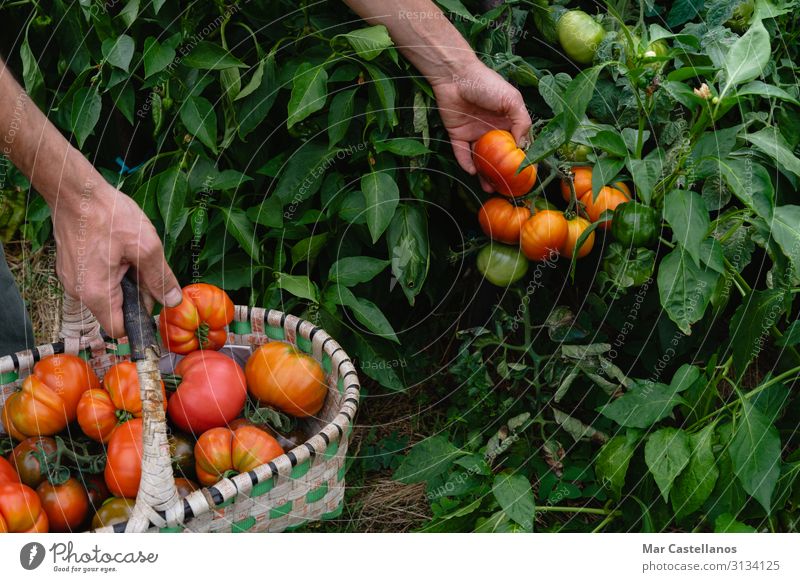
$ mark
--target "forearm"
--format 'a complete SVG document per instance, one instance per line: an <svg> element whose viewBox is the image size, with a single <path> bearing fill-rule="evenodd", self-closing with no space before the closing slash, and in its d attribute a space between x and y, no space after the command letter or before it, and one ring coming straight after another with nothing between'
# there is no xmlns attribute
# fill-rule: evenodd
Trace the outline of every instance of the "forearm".
<svg viewBox="0 0 800 582"><path fill-rule="evenodd" d="M395 44L403 55L433 84L440 82L453 82L453 76L475 64L478 59L471 47L438 7L430 0L344 0L349 7L370 24L383 24L388 30Z"/></svg>
<svg viewBox="0 0 800 582"><path fill-rule="evenodd" d="M33 186L54 210L57 204L62 209L78 208L82 200L91 195L103 179L87 159L72 146L31 100L15 79L4 61L0 58L0 151L24 174L29 178Z"/></svg>

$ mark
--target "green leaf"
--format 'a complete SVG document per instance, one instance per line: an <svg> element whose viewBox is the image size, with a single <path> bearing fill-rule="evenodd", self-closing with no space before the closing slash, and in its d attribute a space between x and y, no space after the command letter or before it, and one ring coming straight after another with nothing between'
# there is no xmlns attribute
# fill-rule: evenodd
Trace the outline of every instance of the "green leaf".
<svg viewBox="0 0 800 582"><path fill-rule="evenodd" d="M255 237L255 228L248 218L244 210L237 208L233 208L221 207L224 216L226 229L234 238L250 257L257 262L260 260L259 243Z"/></svg>
<svg viewBox="0 0 800 582"><path fill-rule="evenodd" d="M637 439L633 437L630 431L627 436L618 435L612 438L603 446L598 454L595 464L595 473L600 483L612 492L615 498L619 499L624 484L628 468L637 446Z"/></svg>
<svg viewBox="0 0 800 582"><path fill-rule="evenodd" d="M647 439L645 446L645 461L659 488L665 502L667 501L675 480L689 463L691 455L690 441L687 433L680 429L670 428L662 428L651 434Z"/></svg>
<svg viewBox="0 0 800 582"><path fill-rule="evenodd" d="M45 103L45 93L44 78L28 42L27 31L26 35L20 47L20 56L22 63L23 79L26 92L39 107L44 107Z"/></svg>
<svg viewBox="0 0 800 582"><path fill-rule="evenodd" d="M729 452L735 474L746 492L755 498L764 508L769 515L772 510L772 496L777 482L780 476L781 444L779 433L766 416L761 412L747 399L742 399L741 404L741 415L735 429L735 433L729 447Z"/></svg>
<svg viewBox="0 0 800 582"><path fill-rule="evenodd" d="M119 16L124 23L126 27L130 28L136 20L139 14L140 4L140 0L130 0L119 13Z"/></svg>
<svg viewBox="0 0 800 582"><path fill-rule="evenodd" d="M81 148L86 140L93 130L99 120L102 108L102 103L101 98L96 87L82 87L76 91L73 97L71 109L71 120L72 130L78 142L78 147Z"/></svg>
<svg viewBox="0 0 800 582"><path fill-rule="evenodd" d="M606 65L602 64L582 71L570 82L565 92L567 99L563 113L562 123L564 131L565 141L569 140L584 118L586 110L594 92L595 86L600 72Z"/></svg>
<svg viewBox="0 0 800 582"><path fill-rule="evenodd" d="M726 84L721 92L721 96L726 95L730 88L745 82L753 80L762 75L767 67L771 56L770 38L769 34L761 21L757 20L751 26L744 35L731 46L725 58L724 67L726 74Z"/></svg>
<svg viewBox="0 0 800 582"><path fill-rule="evenodd" d="M689 364L682 364L678 370L674 374L670 383L670 387L677 393L685 391L692 387L700 378L702 375L701 369L699 367Z"/></svg>
<svg viewBox="0 0 800 582"><path fill-rule="evenodd" d="M775 208L771 225L771 234L775 241L781 248L784 254L789 260L792 266L795 277L800 277L800 206L792 205L779 206Z"/></svg>
<svg viewBox="0 0 800 582"><path fill-rule="evenodd" d="M757 533L756 529L741 522L735 519L733 515L728 512L718 515L714 523L714 533Z"/></svg>
<svg viewBox="0 0 800 582"><path fill-rule="evenodd" d="M220 70L232 67L248 67L245 64L220 45L206 41L201 41L197 45L189 54L184 57L183 64L191 68L207 70Z"/></svg>
<svg viewBox="0 0 800 582"><path fill-rule="evenodd" d="M328 117L328 125L329 147L333 147L345 137L349 128L353 114L354 100L357 88L337 93L332 99Z"/></svg>
<svg viewBox="0 0 800 582"><path fill-rule="evenodd" d="M295 207L299 203L306 200L318 192L325 177L326 171L330 166L329 162L336 154L337 150L329 150L328 147L317 142L309 141L293 152L291 156L282 169L273 195L278 197L285 204L292 203ZM289 207L289 218L294 218L295 208Z"/></svg>
<svg viewBox="0 0 800 582"><path fill-rule="evenodd" d="M132 126L134 122L135 92L132 84L126 82L126 84L116 86L110 90L114 104Z"/></svg>
<svg viewBox="0 0 800 582"><path fill-rule="evenodd" d="M337 35L334 39L339 38L343 38L347 40L358 56L368 61L374 60L377 57L387 48L394 46L387 29L384 25L376 25L374 26L358 29L342 35Z"/></svg>
<svg viewBox="0 0 800 582"><path fill-rule="evenodd" d="M386 172L372 172L361 177L361 188L366 200L366 219L373 243L377 242L392 221L399 202L399 189L393 178Z"/></svg>
<svg viewBox="0 0 800 582"><path fill-rule="evenodd" d="M535 141L526 154L526 159L521 166L520 170L539 161L552 154L560 147L569 140L564 130L564 122L565 114L563 111L558 114L544 127Z"/></svg>
<svg viewBox="0 0 800 582"><path fill-rule="evenodd" d="M384 270L389 265L389 261L370 257L359 256L361 257L348 257L340 259L334 263L331 267L328 275L329 279L347 287L370 281Z"/></svg>
<svg viewBox="0 0 800 582"><path fill-rule="evenodd" d="M228 291L233 291L245 288L249 288L253 286L253 277L255 272L261 268L254 266L251 258L243 254L241 254L231 257L226 256L211 269L203 273L202 282L204 282L215 285Z"/></svg>
<svg viewBox="0 0 800 582"><path fill-rule="evenodd" d="M800 321L793 321L784 333L783 337L776 341L776 346L785 347L794 346L800 344Z"/></svg>
<svg viewBox="0 0 800 582"><path fill-rule="evenodd" d="M127 72L135 50L135 43L134 39L127 35L123 34L116 38L108 38L103 41L101 48L103 56L108 63Z"/></svg>
<svg viewBox="0 0 800 582"><path fill-rule="evenodd" d="M492 489L495 498L504 512L527 532L533 532L533 522L536 509L533 493L530 483L526 477L517 473L501 473L495 477Z"/></svg>
<svg viewBox="0 0 800 582"><path fill-rule="evenodd" d="M636 192L639 197L645 204L649 204L651 200L653 190L661 175L664 167L664 154L660 147L650 153L645 159L636 159L629 157L627 160L627 166L633 179L636 188Z"/></svg>
<svg viewBox="0 0 800 582"><path fill-rule="evenodd" d="M472 22L476 22L476 19L463 4L460 0L436 0L436 2L448 12L456 15L464 19Z"/></svg>
<svg viewBox="0 0 800 582"><path fill-rule="evenodd" d="M417 140L408 138L394 138L374 143L375 151L379 153L387 151L400 156L410 157L422 155L432 152L423 143Z"/></svg>
<svg viewBox="0 0 800 582"><path fill-rule="evenodd" d="M387 239L388 246L390 253L393 276L397 279L410 305L414 305L416 296L420 293L427 277L430 261L430 255L427 216L421 208L415 205L404 204L396 212L389 228Z"/></svg>
<svg viewBox="0 0 800 582"><path fill-rule="evenodd" d="M239 125L238 130L239 136L242 140L261 124L273 106L279 91L279 87L276 80L276 67L274 54L271 53L259 63L259 67L263 66L263 71L257 87L251 90L251 84L247 85L237 97L239 108L236 114ZM250 82L255 83L256 79L256 72Z"/></svg>
<svg viewBox="0 0 800 582"><path fill-rule="evenodd" d="M610 184L619 173L625 164L625 160L611 157L603 157L594 165L592 173L592 199L595 200L600 190L608 184ZM581 192L576 192L576 196L580 196ZM576 248L580 249L581 247L576 244Z"/></svg>
<svg viewBox="0 0 800 582"><path fill-rule="evenodd" d="M166 44L161 45L155 37L148 37L144 43L144 52L143 56L145 75L145 79L153 75L162 71L166 68L174 61L176 54L174 48Z"/></svg>
<svg viewBox="0 0 800 582"><path fill-rule="evenodd" d="M452 465L456 458L463 454L443 436L435 436L424 440L414 446L403 460L393 475L393 479L407 484L427 481L447 471Z"/></svg>
<svg viewBox="0 0 800 582"><path fill-rule="evenodd" d="M314 303L319 303L319 292L316 285L306 276L291 275L283 273L278 273L278 277L275 284L280 288L299 298L308 300Z"/></svg>
<svg viewBox="0 0 800 582"><path fill-rule="evenodd" d="M719 162L720 175L729 188L738 199L759 216L767 221L771 221L774 204L774 191L769 173L762 165L755 163L749 159L741 159L728 157Z"/></svg>
<svg viewBox="0 0 800 582"><path fill-rule="evenodd" d="M777 167L783 170L787 170L800 177L800 159L792 152L792 148L788 145L783 137L777 128L769 126L762 129L754 133L747 133L743 137L757 148L775 161Z"/></svg>
<svg viewBox="0 0 800 582"><path fill-rule="evenodd" d="M247 214L248 218L252 221L267 227L280 229L284 227L283 214L283 203L277 196L273 195L266 198L257 206L248 209Z"/></svg>
<svg viewBox="0 0 800 582"><path fill-rule="evenodd" d="M709 425L701 431L689 436L689 442L691 449L691 457L688 465L684 471L676 478L670 495L672 506L676 516L688 516L702 507L711 494L718 478L719 473L712 447L712 439L714 432L714 425Z"/></svg>
<svg viewBox="0 0 800 582"><path fill-rule="evenodd" d="M158 178L157 195L157 199L160 212L165 224L167 233L173 233L184 209L186 199L188 192L188 175L177 168L173 167L160 174Z"/></svg>
<svg viewBox="0 0 800 582"><path fill-rule="evenodd" d="M180 119L189 133L195 136L202 143L216 154L218 152L216 143L217 137L217 122L216 113L212 105L207 99L197 96L187 98L181 107L179 113Z"/></svg>
<svg viewBox="0 0 800 582"><path fill-rule="evenodd" d="M700 195L694 192L682 190L674 190L665 195L664 206L664 217L672 229L674 235L673 240L677 241L688 253L694 261L696 266L700 266L701 245L707 235L710 228L710 221L706 203Z"/></svg>
<svg viewBox="0 0 800 582"><path fill-rule="evenodd" d="M287 127L291 128L297 123L303 120L324 107L327 99L327 89L328 75L323 66L316 66L304 61L298 68L294 77L291 95L288 105L288 112Z"/></svg>
<svg viewBox="0 0 800 582"><path fill-rule="evenodd" d="M620 158L627 156L628 152L625 142L618 133L611 131L604 130L599 132L589 139L591 145L595 148L600 149Z"/></svg>
<svg viewBox="0 0 800 582"><path fill-rule="evenodd" d="M800 106L800 101L784 90L778 87L759 81L754 81L740 88L736 92L736 98L749 95L756 95L763 98L770 97L774 97L791 103Z"/></svg>
<svg viewBox="0 0 800 582"><path fill-rule="evenodd" d="M661 305L666 311L670 318L684 334L691 335L691 325L702 318L709 303L719 276L716 272L709 269L701 269L677 247L661 261L657 278Z"/></svg>
<svg viewBox="0 0 800 582"><path fill-rule="evenodd" d="M389 360L378 354L370 342L362 338L360 334L353 334L353 339L355 343L355 354L358 358L359 362L359 371L365 375L371 378L386 388L395 392L404 392L407 388L396 371L396 368L405 366L405 360Z"/></svg>
<svg viewBox="0 0 800 582"><path fill-rule="evenodd" d="M369 91L376 93L381 108L376 107L388 121L389 127L394 127L399 123L395 109L396 105L396 93L394 81L385 75L381 69L375 65L365 62L363 64L373 81Z"/></svg>
<svg viewBox="0 0 800 582"><path fill-rule="evenodd" d="M780 315L784 310L785 291L776 289L766 289L762 291L754 289L743 301L734 314L730 321L730 328L729 345L732 353L734 366L740 376L744 374L749 364L759 353L767 336Z"/></svg>
<svg viewBox="0 0 800 582"><path fill-rule="evenodd" d="M670 415L675 406L684 402L675 389L681 386L674 387L648 381L635 380L630 390L610 403L600 408L599 412L604 416L614 421L621 426L635 428L648 428L658 421Z"/></svg>
<svg viewBox="0 0 800 582"><path fill-rule="evenodd" d="M396 343L400 343L392 326L386 318L382 311L372 302L366 299L357 297L346 287L339 285L334 295L333 300L339 304L349 308L358 322L365 326L365 328L382 338Z"/></svg>
<svg viewBox="0 0 800 582"><path fill-rule="evenodd" d="M297 242L291 249L291 257L294 266L302 262L313 262L325 246L329 236L327 232L308 237Z"/></svg>

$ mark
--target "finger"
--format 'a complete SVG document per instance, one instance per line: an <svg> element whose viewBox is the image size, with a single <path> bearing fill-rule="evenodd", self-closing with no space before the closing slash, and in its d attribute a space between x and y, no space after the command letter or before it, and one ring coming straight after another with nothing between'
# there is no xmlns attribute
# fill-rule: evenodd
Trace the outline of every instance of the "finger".
<svg viewBox="0 0 800 582"><path fill-rule="evenodd" d="M482 177L480 175L479 178L480 182L483 190L488 193L494 193L495 191L494 187Z"/></svg>
<svg viewBox="0 0 800 582"><path fill-rule="evenodd" d="M116 280L96 281L88 281L79 298L97 319L104 330L113 338L118 338L126 335L122 310L123 302L121 288L119 284L121 278Z"/></svg>
<svg viewBox="0 0 800 582"><path fill-rule="evenodd" d="M455 157L460 166L468 173L471 175L475 175L477 173L477 169L473 160L471 148L469 143L462 140L452 140L452 145Z"/></svg>
<svg viewBox="0 0 800 582"><path fill-rule="evenodd" d="M168 307L174 307L181 303L182 295L178 281L166 261L160 242L157 238L153 240L143 241L140 247L139 261L135 267L139 284L144 295L148 295L155 300Z"/></svg>
<svg viewBox="0 0 800 582"><path fill-rule="evenodd" d="M523 147L528 145L528 135L532 125L532 121L521 95L518 91L517 94L511 101L508 110L508 114L512 125L511 132L519 146Z"/></svg>

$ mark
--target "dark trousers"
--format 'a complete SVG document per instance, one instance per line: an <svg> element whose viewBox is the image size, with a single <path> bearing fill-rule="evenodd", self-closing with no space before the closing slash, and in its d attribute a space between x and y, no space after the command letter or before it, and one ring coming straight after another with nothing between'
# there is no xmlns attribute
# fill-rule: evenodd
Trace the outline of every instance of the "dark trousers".
<svg viewBox="0 0 800 582"><path fill-rule="evenodd" d="M14 279L7 265L2 245L0 245L0 357L15 352L35 347L32 325L25 306Z"/></svg>

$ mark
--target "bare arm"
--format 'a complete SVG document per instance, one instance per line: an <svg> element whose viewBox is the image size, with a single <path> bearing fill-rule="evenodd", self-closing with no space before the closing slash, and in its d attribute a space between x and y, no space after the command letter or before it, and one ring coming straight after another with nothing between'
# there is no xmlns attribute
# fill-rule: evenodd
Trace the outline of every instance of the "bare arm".
<svg viewBox="0 0 800 582"><path fill-rule="evenodd" d="M524 144L531 125L531 119L521 94L498 74L483 64L466 41L436 5L430 0L345 0L346 4L370 24L382 24L386 26L395 44L402 53L428 80L433 88L441 116L450 136L456 158L464 169L474 175L476 170L471 155L471 144L487 131L496 128L510 130L520 146ZM484 189L491 192L491 187L484 183Z"/></svg>
<svg viewBox="0 0 800 582"><path fill-rule="evenodd" d="M4 62L0 60L0 148L15 166L29 178L33 186L45 199L51 210L57 249L57 271L67 293L81 299L95 315L107 332L116 337L124 334L121 309L122 299L119 284L128 268L137 269L139 282L149 297L169 306L180 303L181 295L177 281L165 261L162 247L155 229L134 201L108 184L87 159L68 142L31 100L14 78Z"/></svg>

